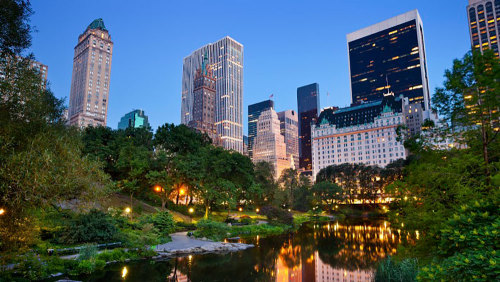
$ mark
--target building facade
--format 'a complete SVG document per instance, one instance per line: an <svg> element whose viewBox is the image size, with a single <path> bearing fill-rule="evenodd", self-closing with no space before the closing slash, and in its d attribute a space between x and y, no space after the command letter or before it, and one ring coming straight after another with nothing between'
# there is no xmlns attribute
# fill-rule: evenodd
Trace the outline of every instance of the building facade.
<svg viewBox="0 0 500 282"><path fill-rule="evenodd" d="M406 157L406 152L402 142L396 140L398 126L405 124L403 109L404 104L402 96L396 98L391 94L386 94L382 100L349 107L336 110L330 109L323 110L316 123L312 125L313 177L322 169L331 165L338 165L344 163L359 163L383 167L395 160Z"/></svg>
<svg viewBox="0 0 500 282"><path fill-rule="evenodd" d="M430 95L427 71L423 26L417 9L354 32L347 35L352 104L357 104L364 102L373 102L381 99L389 87L396 97L402 95L409 99L409 103L421 103L424 109L430 109Z"/></svg>
<svg viewBox="0 0 500 282"><path fill-rule="evenodd" d="M215 107L216 85L216 80L212 70L208 62L208 57L204 56L203 62L201 68L197 70L194 80L193 97L192 119L189 121L188 126L208 135L214 144L220 145L220 137L218 136L215 124Z"/></svg>
<svg viewBox="0 0 500 282"><path fill-rule="evenodd" d="M253 162L257 163L261 161L265 161L271 163L274 168L274 174L276 180L281 176L282 171L291 167L290 161L287 157L285 140L283 135L281 135L280 128L280 122L277 114L272 108L261 113L257 122L257 133L255 137L253 151Z"/></svg>
<svg viewBox="0 0 500 282"><path fill-rule="evenodd" d="M298 169L299 167L298 127L298 117L296 111L292 110L285 110L287 111L278 112L277 114L280 121L280 132L284 137L284 141L286 145L286 149L287 157L293 165L292 169Z"/></svg>
<svg viewBox="0 0 500 282"><path fill-rule="evenodd" d="M216 81L215 112L215 124L217 132L221 139L222 144L225 149L231 149L239 152L243 152L243 126L242 122L243 116L243 45L231 38L227 36L217 42L208 44L195 51L190 55L184 58L183 63L183 67L181 113L181 123L188 125L193 118L194 92L194 83L196 72L201 66L205 54L208 58L208 63L212 68Z"/></svg>
<svg viewBox="0 0 500 282"><path fill-rule="evenodd" d="M145 115L144 111L139 109L140 110L134 110L126 114L121 118L119 123L118 124L118 129L120 130L124 130L128 128L150 128L150 125L148 121L148 117Z"/></svg>
<svg viewBox="0 0 500 282"><path fill-rule="evenodd" d="M467 7L467 12L469 23L470 38L473 51L474 50L478 50L482 51L488 49L493 50L498 57L499 53L500 43L498 39L500 31L500 0L469 0L469 4Z"/></svg>
<svg viewBox="0 0 500 282"><path fill-rule="evenodd" d="M248 154L251 159L253 156L253 147L254 141L257 131L257 122L259 117L262 112L270 109L274 109L274 103L271 99L257 103L248 106Z"/></svg>
<svg viewBox="0 0 500 282"><path fill-rule="evenodd" d="M297 88L298 119L299 141L299 168L306 171L311 171L312 169L311 137L311 123L316 122L319 112L320 107L319 92L319 84L315 83Z"/></svg>
<svg viewBox="0 0 500 282"><path fill-rule="evenodd" d="M70 95L69 108L69 124L80 127L93 126L106 126L108 104L109 100L109 88L113 47L110 34L106 28L102 19L95 19L79 37L74 53L73 70Z"/></svg>

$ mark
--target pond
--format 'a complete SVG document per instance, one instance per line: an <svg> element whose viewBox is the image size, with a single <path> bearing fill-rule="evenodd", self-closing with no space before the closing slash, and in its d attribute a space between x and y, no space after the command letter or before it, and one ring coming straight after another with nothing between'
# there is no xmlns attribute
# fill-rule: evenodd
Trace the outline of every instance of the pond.
<svg viewBox="0 0 500 282"><path fill-rule="evenodd" d="M389 226L389 223L382 220L354 221L350 220L341 222L313 223L306 223L295 233L285 235L262 238L257 237L241 241L247 243L252 243L256 246L244 251L226 254L218 254L196 255L160 261L145 261L111 265L104 270L84 279L86 281L281 281L371 281L377 262L386 257L395 253L398 245L404 239L410 239L411 236Z"/></svg>

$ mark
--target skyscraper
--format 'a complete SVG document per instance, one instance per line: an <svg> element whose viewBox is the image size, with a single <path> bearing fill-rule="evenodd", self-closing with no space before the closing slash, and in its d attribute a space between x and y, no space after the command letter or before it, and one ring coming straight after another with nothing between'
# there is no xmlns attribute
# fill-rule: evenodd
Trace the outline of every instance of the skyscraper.
<svg viewBox="0 0 500 282"><path fill-rule="evenodd" d="M215 107L216 85L216 81L211 68L208 64L208 58L205 54L201 68L197 70L194 81L192 119L189 121L188 126L208 135L214 144L221 145L220 140L215 125Z"/></svg>
<svg viewBox="0 0 500 282"><path fill-rule="evenodd" d="M492 49L499 56L500 41L499 43L498 38L500 31L500 0L469 0L469 4L467 7L467 11L469 23L470 39L471 39L472 49L482 51L486 49Z"/></svg>
<svg viewBox="0 0 500 282"><path fill-rule="evenodd" d="M352 104L381 100L388 87L397 98L401 94L409 99L409 103L421 103L425 110L430 109L430 100L423 29L422 22L417 9L354 32L347 35L349 55L349 63Z"/></svg>
<svg viewBox="0 0 500 282"><path fill-rule="evenodd" d="M206 53L208 57L208 64L212 66L216 82L215 111L215 123L218 135L220 136L224 148L243 152L243 140L242 142L243 130L242 118L243 112L243 45L228 36L227 36L216 42L208 44L195 51L190 55L184 58L183 63L182 93L181 112L181 123L187 125L193 118L194 90L194 80L196 72L202 65L202 58Z"/></svg>
<svg viewBox="0 0 500 282"><path fill-rule="evenodd" d="M132 110L134 111L128 113L123 116L118 124L118 129L124 130L128 128L141 128L139 127L149 128L150 126L148 121L148 117L145 114L143 110Z"/></svg>
<svg viewBox="0 0 500 282"><path fill-rule="evenodd" d="M299 141L299 167L307 171L311 171L312 169L311 137L311 123L316 121L320 109L319 90L319 84L315 83L297 88L298 119Z"/></svg>
<svg viewBox="0 0 500 282"><path fill-rule="evenodd" d="M299 157L298 134L298 119L296 111L292 110L285 110L287 111L278 112L277 114L280 121L280 132L284 137L284 141L286 145L286 149L287 157L292 162L295 169L299 169Z"/></svg>
<svg viewBox="0 0 500 282"><path fill-rule="evenodd" d="M78 38L78 43L75 48L69 107L69 124L81 127L102 125L106 126L110 76L113 45L110 34L106 28L102 19L95 19Z"/></svg>
<svg viewBox="0 0 500 282"><path fill-rule="evenodd" d="M274 168L274 176L277 180L281 175L282 171L290 167L290 161L287 157L286 148L284 137L280 132L280 122L276 113L273 109L269 109L262 112L259 117L257 123L257 133L254 142L253 162L256 163L260 161L265 161L271 163Z"/></svg>
<svg viewBox="0 0 500 282"><path fill-rule="evenodd" d="M254 139L256 135L257 131L257 121L259 117L262 112L270 109L274 109L274 103L271 99L257 103L248 106L248 153L250 158L254 157L253 156L253 149Z"/></svg>

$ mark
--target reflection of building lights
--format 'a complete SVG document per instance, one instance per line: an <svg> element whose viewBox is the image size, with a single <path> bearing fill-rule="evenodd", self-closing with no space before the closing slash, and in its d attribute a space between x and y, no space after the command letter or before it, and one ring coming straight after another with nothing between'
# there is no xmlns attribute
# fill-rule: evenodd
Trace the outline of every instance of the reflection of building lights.
<svg viewBox="0 0 500 282"><path fill-rule="evenodd" d="M122 270L121 275L122 278L126 278L127 274L128 274L128 270L126 266L124 266Z"/></svg>

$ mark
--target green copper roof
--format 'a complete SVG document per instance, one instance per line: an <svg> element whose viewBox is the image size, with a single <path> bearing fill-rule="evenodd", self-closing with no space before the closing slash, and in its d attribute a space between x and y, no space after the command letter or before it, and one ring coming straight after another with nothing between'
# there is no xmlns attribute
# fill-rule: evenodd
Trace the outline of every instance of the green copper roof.
<svg viewBox="0 0 500 282"><path fill-rule="evenodd" d="M86 28L89 29L99 29L107 31L107 29L106 29L102 18L98 18L100 19L96 19Z"/></svg>

